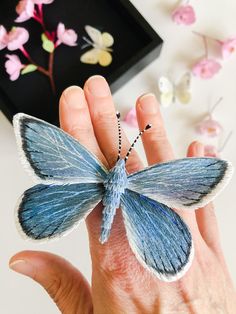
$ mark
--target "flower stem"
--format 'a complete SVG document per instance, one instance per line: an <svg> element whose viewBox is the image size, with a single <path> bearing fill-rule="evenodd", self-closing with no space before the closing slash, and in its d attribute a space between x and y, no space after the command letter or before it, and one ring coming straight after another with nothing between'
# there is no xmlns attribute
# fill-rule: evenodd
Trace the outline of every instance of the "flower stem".
<svg viewBox="0 0 236 314"><path fill-rule="evenodd" d="M36 66L38 71L47 76L50 80L51 85L53 93L55 94L56 92L55 84L53 76L53 72L54 56L54 52L51 53L49 59L49 69L47 70L44 68L35 63L32 58L31 58L29 54L23 46L20 49L20 50L23 54L29 61L32 64Z"/></svg>
<svg viewBox="0 0 236 314"><path fill-rule="evenodd" d="M231 131L227 137L225 141L219 150L219 152L222 152L228 143L231 138L233 134L233 131Z"/></svg>
<svg viewBox="0 0 236 314"><path fill-rule="evenodd" d="M205 51L205 56L207 60L208 57L208 53L209 55L208 50L208 45L206 36L203 36L203 39Z"/></svg>
<svg viewBox="0 0 236 314"><path fill-rule="evenodd" d="M54 39L50 32L48 31L47 31L44 20L43 13L43 6L42 4L38 4L37 7L39 9L34 11L34 15L33 17L42 27L44 32L48 38L49 39L53 41L54 41Z"/></svg>
<svg viewBox="0 0 236 314"><path fill-rule="evenodd" d="M203 39L205 52L205 58L208 58L209 53L208 50L208 45L207 40L208 36L205 35L195 31L193 31L194 34L201 37Z"/></svg>
<svg viewBox="0 0 236 314"><path fill-rule="evenodd" d="M211 109L209 113L210 113L211 116L215 110L222 101L223 99L223 97L221 97L215 104Z"/></svg>
<svg viewBox="0 0 236 314"><path fill-rule="evenodd" d="M51 54L50 52L49 61L49 76L52 89L54 94L56 93L56 89L55 84L53 73L54 57L54 50Z"/></svg>
<svg viewBox="0 0 236 314"><path fill-rule="evenodd" d="M216 42L221 45L223 44L223 41L220 40L210 36L206 35L203 34L195 31L193 31L194 34L200 36L201 37L205 37Z"/></svg>

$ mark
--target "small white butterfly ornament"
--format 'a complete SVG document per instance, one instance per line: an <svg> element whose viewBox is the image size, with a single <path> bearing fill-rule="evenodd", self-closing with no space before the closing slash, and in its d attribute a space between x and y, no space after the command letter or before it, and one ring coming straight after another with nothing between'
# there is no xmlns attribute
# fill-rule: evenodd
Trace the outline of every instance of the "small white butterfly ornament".
<svg viewBox="0 0 236 314"><path fill-rule="evenodd" d="M160 78L158 83L160 95L160 102L163 107L167 107L174 103L179 102L182 104L188 104L191 100L191 74L187 72L183 75L178 83L179 84L175 84L168 79L167 77L163 76Z"/></svg>
<svg viewBox="0 0 236 314"><path fill-rule="evenodd" d="M111 34L107 32L103 32L103 33L97 29L91 26L87 25L85 29L91 39L91 40L85 37L83 37L87 44L86 43L85 47L90 46L93 48L83 54L80 59L82 63L89 64L99 64L104 67L109 66L112 62L113 59L111 53L114 50L110 47L114 44L114 39L112 35Z"/></svg>

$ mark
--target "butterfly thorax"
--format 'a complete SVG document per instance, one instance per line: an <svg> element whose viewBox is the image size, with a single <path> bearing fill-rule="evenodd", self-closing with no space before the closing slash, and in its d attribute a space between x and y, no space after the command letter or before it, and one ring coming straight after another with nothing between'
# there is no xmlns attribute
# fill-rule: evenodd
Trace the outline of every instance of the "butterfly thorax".
<svg viewBox="0 0 236 314"><path fill-rule="evenodd" d="M103 216L100 241L103 243L107 241L109 237L111 228L117 208L120 206L120 199L126 188L128 183L126 170L125 167L125 161L121 158L116 164L110 171L107 176L107 177L104 181L105 192L103 197L102 202L104 206L103 212Z"/></svg>

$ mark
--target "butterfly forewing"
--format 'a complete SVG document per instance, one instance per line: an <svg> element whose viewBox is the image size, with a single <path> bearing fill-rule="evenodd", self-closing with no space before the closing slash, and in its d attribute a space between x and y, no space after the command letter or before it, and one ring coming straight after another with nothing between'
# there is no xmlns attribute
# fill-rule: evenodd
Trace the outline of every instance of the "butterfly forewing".
<svg viewBox="0 0 236 314"><path fill-rule="evenodd" d="M86 31L91 39L92 39L93 43L100 47L102 47L103 44L102 35L101 31L100 31L97 29L89 25L86 25L85 28Z"/></svg>
<svg viewBox="0 0 236 314"><path fill-rule="evenodd" d="M185 158L183 159L175 160L170 162L162 163L149 167L139 172L132 174L128 177L128 188L133 191L144 195L150 198L165 204L170 207L181 209L195 209L204 206L215 198L216 195L224 188L232 174L232 167L230 163L224 160L213 158Z"/></svg>
<svg viewBox="0 0 236 314"><path fill-rule="evenodd" d="M160 279L166 281L173 281L182 277L189 268L193 257L193 245L191 235L186 225L180 217L173 210L162 204L137 193L131 191L127 189L121 199L121 206L125 224L128 240L131 247L138 260L149 270L153 273Z"/></svg>
<svg viewBox="0 0 236 314"><path fill-rule="evenodd" d="M62 130L44 121L22 114L17 114L14 118L14 128L23 163L31 173L37 181L45 183L63 183L67 182L71 183L75 182L79 183L98 182L102 182L107 175L107 171L103 165L99 162L97 158L76 140Z"/></svg>

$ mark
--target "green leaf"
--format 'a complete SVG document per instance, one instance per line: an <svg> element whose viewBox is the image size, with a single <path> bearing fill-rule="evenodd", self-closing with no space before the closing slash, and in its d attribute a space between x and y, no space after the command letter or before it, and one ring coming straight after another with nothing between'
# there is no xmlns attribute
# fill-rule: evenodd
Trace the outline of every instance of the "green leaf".
<svg viewBox="0 0 236 314"><path fill-rule="evenodd" d="M52 53L54 50L55 49L54 44L51 40L50 41L44 33L41 35L42 43L43 43L42 46L44 50L50 53Z"/></svg>
<svg viewBox="0 0 236 314"><path fill-rule="evenodd" d="M33 64L30 64L26 66L21 72L22 75L32 72L36 71L37 70L37 66Z"/></svg>

